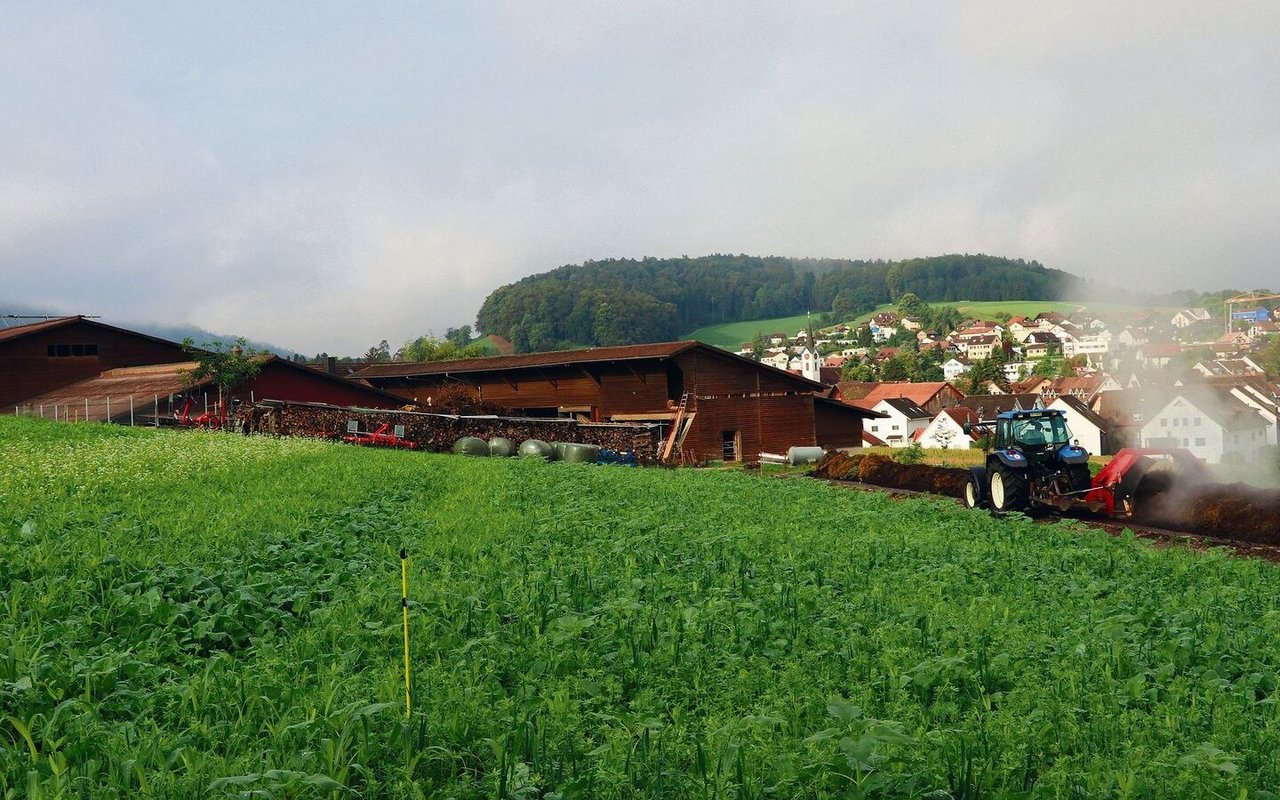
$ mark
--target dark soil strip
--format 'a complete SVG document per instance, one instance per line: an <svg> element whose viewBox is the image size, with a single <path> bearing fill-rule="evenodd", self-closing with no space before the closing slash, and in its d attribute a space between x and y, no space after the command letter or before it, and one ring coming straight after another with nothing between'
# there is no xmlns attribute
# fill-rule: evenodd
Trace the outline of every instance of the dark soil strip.
<svg viewBox="0 0 1280 800"><path fill-rule="evenodd" d="M1250 555L1279 560L1274 554L1280 553L1280 490L1264 490L1242 484L1187 484L1174 481L1162 487L1160 493L1141 498L1136 517L1132 520L1104 519L1081 513L1073 516L1092 526L1117 533L1127 527L1139 536L1170 541L1182 538L1204 543L1205 547L1228 546ZM959 499L969 470L925 465L904 465L877 454L858 454L828 453L814 469L813 477L846 483L854 482L881 489L932 494Z"/></svg>

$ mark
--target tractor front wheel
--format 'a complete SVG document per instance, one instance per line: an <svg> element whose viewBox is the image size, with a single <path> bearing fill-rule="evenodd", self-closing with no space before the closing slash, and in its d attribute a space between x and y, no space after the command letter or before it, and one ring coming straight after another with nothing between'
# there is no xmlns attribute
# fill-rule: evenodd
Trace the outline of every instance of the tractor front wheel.
<svg viewBox="0 0 1280 800"><path fill-rule="evenodd" d="M987 499L984 492L984 485L987 471L981 467L973 467L963 490L963 502L966 508L972 509L986 507Z"/></svg>
<svg viewBox="0 0 1280 800"><path fill-rule="evenodd" d="M993 469L990 480L990 501L993 510L999 512L1021 511L1027 508L1030 500L1026 476L1020 471L1000 464Z"/></svg>
<svg viewBox="0 0 1280 800"><path fill-rule="evenodd" d="M1084 464L1076 464L1067 466L1069 486L1070 492L1084 492L1092 487L1092 476L1088 465ZM1082 498L1082 494L1078 496Z"/></svg>

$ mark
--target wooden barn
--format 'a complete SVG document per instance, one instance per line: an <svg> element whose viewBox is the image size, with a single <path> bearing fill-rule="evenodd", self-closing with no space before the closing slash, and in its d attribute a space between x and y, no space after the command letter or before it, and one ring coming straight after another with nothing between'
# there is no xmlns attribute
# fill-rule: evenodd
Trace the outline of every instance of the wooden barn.
<svg viewBox="0 0 1280 800"><path fill-rule="evenodd" d="M189 357L179 344L104 324L79 316L68 316L0 329L0 408L12 412L14 404L115 368L188 361Z"/></svg>
<svg viewBox="0 0 1280 800"><path fill-rule="evenodd" d="M785 452L790 446L857 447L861 444L863 419L879 415L821 396L829 390L825 385L695 341L687 341L434 362L369 365L354 376L428 410L433 405L432 395L451 383L475 392L477 400L524 416L577 418L597 422L656 422L676 429L675 448L688 460L754 460L759 452Z"/></svg>
<svg viewBox="0 0 1280 800"><path fill-rule="evenodd" d="M198 413L218 398L209 381L192 381L188 375L196 366L181 345L80 317L64 317L0 330L0 413L29 413L58 418L124 422L170 417L175 395L184 393L194 400ZM273 356L265 356L257 376L232 390L232 399L247 401L265 399L393 409L401 403L399 398L362 383L358 383Z"/></svg>

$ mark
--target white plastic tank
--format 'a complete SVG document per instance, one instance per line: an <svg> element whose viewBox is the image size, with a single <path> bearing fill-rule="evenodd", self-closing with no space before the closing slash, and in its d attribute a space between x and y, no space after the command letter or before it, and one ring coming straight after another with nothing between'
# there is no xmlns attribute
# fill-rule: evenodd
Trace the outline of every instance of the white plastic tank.
<svg viewBox="0 0 1280 800"><path fill-rule="evenodd" d="M821 459L824 453L823 448L815 446L794 446L789 448L786 455L787 463L793 465L815 463Z"/></svg>

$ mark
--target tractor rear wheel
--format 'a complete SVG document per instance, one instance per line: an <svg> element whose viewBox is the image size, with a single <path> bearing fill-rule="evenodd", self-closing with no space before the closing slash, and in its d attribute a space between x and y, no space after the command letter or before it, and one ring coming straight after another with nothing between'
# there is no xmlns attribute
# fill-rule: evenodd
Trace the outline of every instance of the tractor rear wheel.
<svg viewBox="0 0 1280 800"><path fill-rule="evenodd" d="M992 510L999 512L1021 511L1028 507L1029 501L1029 494L1026 476L1021 471L999 464L993 468L990 479L990 499Z"/></svg>

